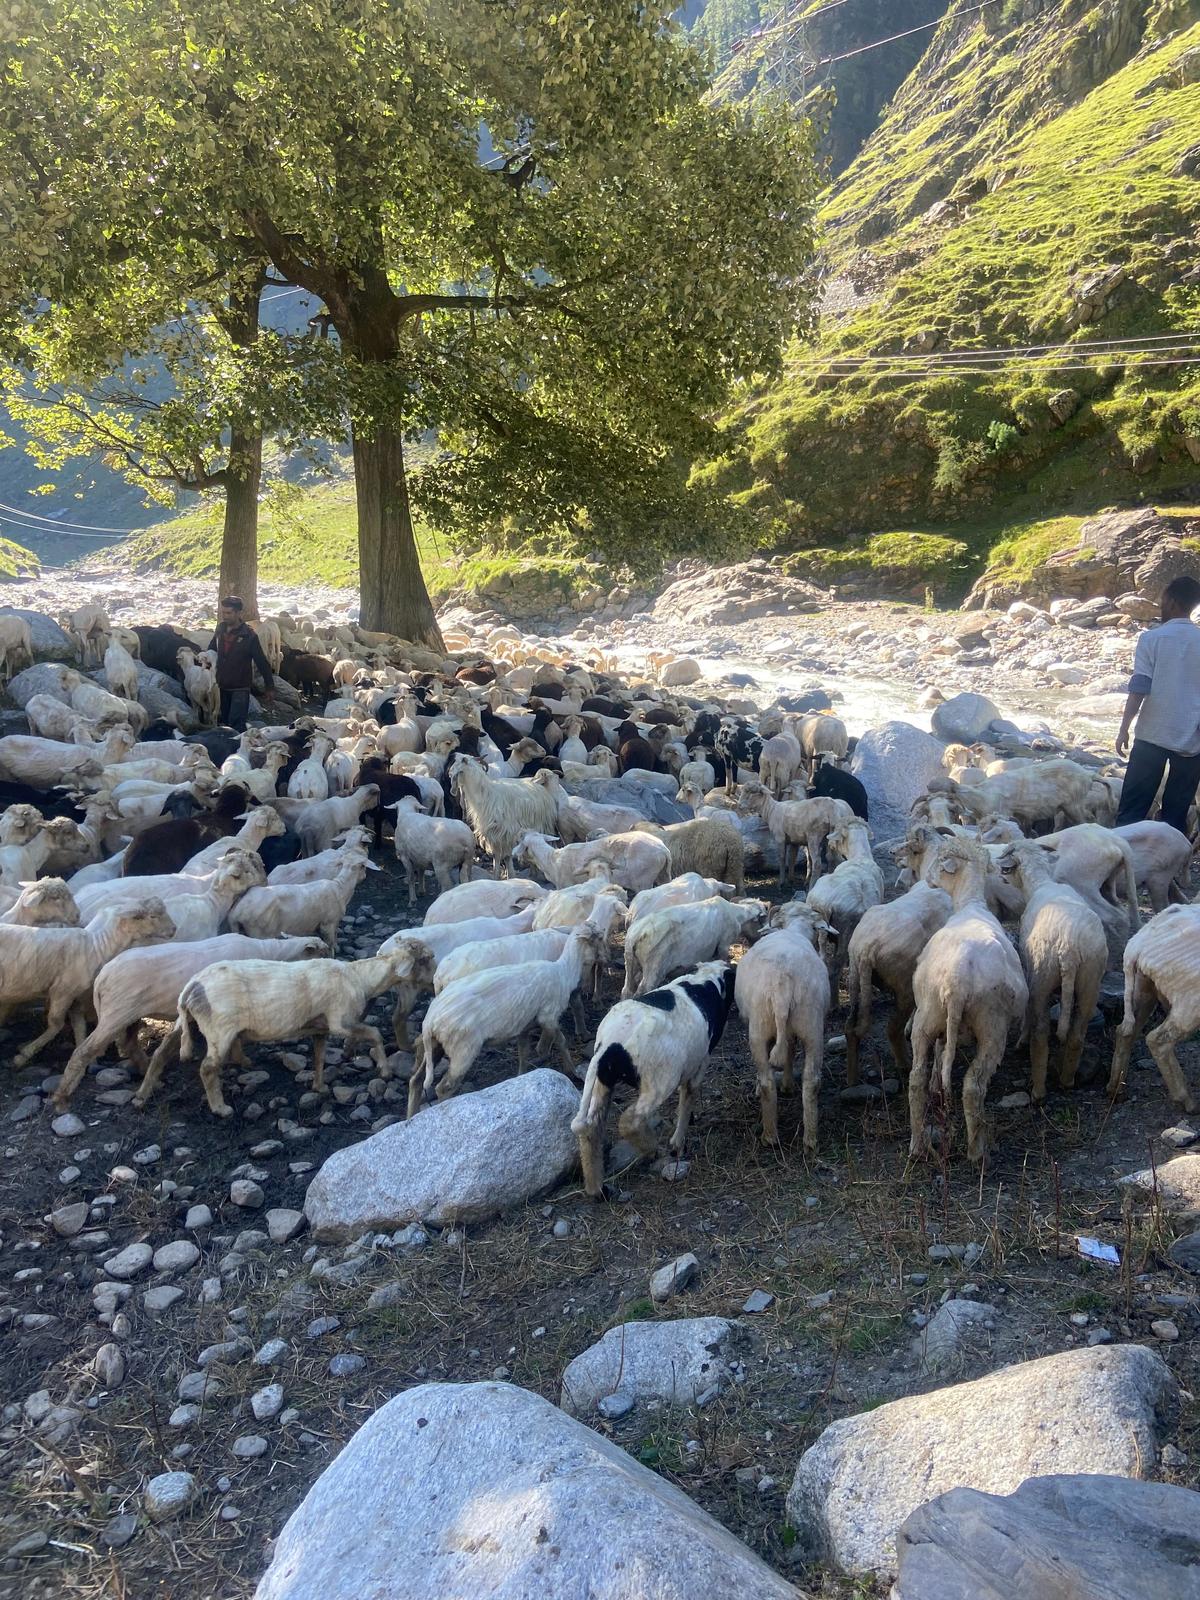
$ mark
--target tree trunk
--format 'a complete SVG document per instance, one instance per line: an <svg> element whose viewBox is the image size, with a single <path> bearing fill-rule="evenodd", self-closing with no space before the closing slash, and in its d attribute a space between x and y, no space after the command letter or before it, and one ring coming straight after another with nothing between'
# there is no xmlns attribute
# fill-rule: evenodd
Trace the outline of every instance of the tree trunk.
<svg viewBox="0 0 1200 1600"><path fill-rule="evenodd" d="M369 630L389 633L443 652L445 648L421 571L413 530L400 432L379 422L367 433L355 433L353 440L358 527L362 627Z"/></svg>
<svg viewBox="0 0 1200 1600"><path fill-rule="evenodd" d="M257 544L258 502L262 465L262 432L234 430L231 438L229 466L226 477L226 494L220 577L220 596L239 594L244 602L244 615L248 620L258 618L257 591Z"/></svg>

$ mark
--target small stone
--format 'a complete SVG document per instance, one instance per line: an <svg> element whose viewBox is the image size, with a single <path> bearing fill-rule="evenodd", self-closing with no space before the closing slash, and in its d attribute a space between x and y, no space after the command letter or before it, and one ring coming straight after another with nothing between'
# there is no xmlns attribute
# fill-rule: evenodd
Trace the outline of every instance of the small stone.
<svg viewBox="0 0 1200 1600"><path fill-rule="evenodd" d="M147 1484L143 1502L147 1515L158 1524L179 1515L192 1504L199 1492L199 1486L195 1477L188 1472L169 1472L155 1477Z"/></svg>
<svg viewBox="0 0 1200 1600"><path fill-rule="evenodd" d="M209 1277L202 1280L198 1300L200 1304L214 1304L220 1301L223 1291L222 1283L219 1277Z"/></svg>
<svg viewBox="0 0 1200 1600"><path fill-rule="evenodd" d="M342 1353L334 1356L330 1361L328 1370L331 1376L338 1378L350 1377L361 1371L366 1365L365 1359L362 1355L351 1353Z"/></svg>
<svg viewBox="0 0 1200 1600"><path fill-rule="evenodd" d="M597 1404L596 1408L598 1415L607 1420L614 1421L623 1417L633 1410L635 1403L634 1397L629 1393L619 1392L602 1397Z"/></svg>
<svg viewBox="0 0 1200 1600"><path fill-rule="evenodd" d="M1177 1324L1172 1319L1157 1319L1150 1323L1151 1331L1160 1341L1172 1343L1178 1341L1180 1334Z"/></svg>
<svg viewBox="0 0 1200 1600"><path fill-rule="evenodd" d="M123 1548L131 1541L137 1531L137 1517L131 1513L122 1513L111 1520L100 1533L99 1540L105 1547L115 1550Z"/></svg>
<svg viewBox="0 0 1200 1600"><path fill-rule="evenodd" d="M21 1559L36 1554L48 1546L49 1542L49 1537L44 1531L38 1530L25 1535L9 1547L6 1553L10 1558Z"/></svg>
<svg viewBox="0 0 1200 1600"><path fill-rule="evenodd" d="M398 1282L391 1282L381 1285L372 1292L365 1305L368 1311L378 1311L406 1304L410 1297L404 1285Z"/></svg>
<svg viewBox="0 0 1200 1600"><path fill-rule="evenodd" d="M1085 1312L1071 1313L1070 1320L1073 1326L1081 1328L1088 1326L1090 1319L1089 1315Z"/></svg>
<svg viewBox="0 0 1200 1600"><path fill-rule="evenodd" d="M268 1339L253 1356L253 1364L264 1366L276 1365L286 1357L290 1348L288 1341L282 1338Z"/></svg>
<svg viewBox="0 0 1200 1600"><path fill-rule="evenodd" d="M927 1253L929 1261L937 1263L945 1263L955 1259L950 1246L943 1244L936 1244L929 1247Z"/></svg>
<svg viewBox="0 0 1200 1600"><path fill-rule="evenodd" d="M555 1221L552 1230L553 1237L560 1239L568 1238L571 1234L571 1224L569 1220L565 1218L560 1218Z"/></svg>
<svg viewBox="0 0 1200 1600"><path fill-rule="evenodd" d="M119 1280L131 1279L139 1275L150 1266L154 1253L149 1243L139 1242L127 1246L116 1255L104 1263L104 1270L110 1276Z"/></svg>
<svg viewBox="0 0 1200 1600"><path fill-rule="evenodd" d="M653 1301L662 1303L670 1299L672 1295L689 1287L699 1274L699 1262L695 1255L689 1252L678 1257L653 1273L650 1279L650 1294Z"/></svg>
<svg viewBox="0 0 1200 1600"><path fill-rule="evenodd" d="M219 1397L222 1391L221 1385L215 1376L205 1371L194 1371L184 1375L179 1381L177 1388L178 1399L185 1402L204 1402L211 1401Z"/></svg>
<svg viewBox="0 0 1200 1600"><path fill-rule="evenodd" d="M195 1244L187 1240L177 1240L166 1244L155 1250L152 1260L154 1269L159 1272L174 1273L185 1271L195 1264L200 1256L200 1251Z"/></svg>
<svg viewBox="0 0 1200 1600"><path fill-rule="evenodd" d="M36 1094L29 1094L22 1097L10 1112L7 1119L13 1123L20 1123L38 1115L41 1109L41 1098Z"/></svg>
<svg viewBox="0 0 1200 1600"><path fill-rule="evenodd" d="M760 1289L755 1289L748 1297L741 1309L744 1314L758 1314L767 1310L774 1302L774 1295Z"/></svg>
<svg viewBox="0 0 1200 1600"><path fill-rule="evenodd" d="M156 1285L145 1292L142 1302L144 1310L152 1319L161 1316L183 1297L183 1291L180 1287L172 1285Z"/></svg>
<svg viewBox="0 0 1200 1600"><path fill-rule="evenodd" d="M230 1198L233 1204L243 1208L257 1210L263 1206L265 1199L264 1192L258 1183L248 1179L237 1179L232 1182L230 1188Z"/></svg>
<svg viewBox="0 0 1200 1600"><path fill-rule="evenodd" d="M240 1338L217 1341L203 1348L197 1358L197 1366L204 1370L220 1365L234 1365L247 1357L251 1348L248 1341Z"/></svg>
<svg viewBox="0 0 1200 1600"><path fill-rule="evenodd" d="M1183 1124L1165 1129L1160 1136L1163 1142L1172 1147L1180 1149L1189 1147L1200 1139L1200 1132Z"/></svg>
<svg viewBox="0 0 1200 1600"><path fill-rule="evenodd" d="M928 1283L928 1274L924 1272L913 1272L908 1275L908 1280L914 1287L921 1287Z"/></svg>
<svg viewBox="0 0 1200 1600"><path fill-rule="evenodd" d="M255 1392L250 1403L255 1418L261 1422L273 1420L283 1408L284 1392L280 1384L272 1383Z"/></svg>
<svg viewBox="0 0 1200 1600"><path fill-rule="evenodd" d="M69 1165L61 1170L58 1175L58 1182L62 1185L67 1186L75 1182L81 1175L81 1169L73 1165Z"/></svg>
<svg viewBox="0 0 1200 1600"><path fill-rule="evenodd" d="M1189 1463L1190 1458L1186 1453L1171 1443L1163 1444L1160 1454L1160 1465L1166 1469L1175 1470L1186 1467Z"/></svg>
<svg viewBox="0 0 1200 1600"><path fill-rule="evenodd" d="M411 1252L422 1249L428 1244L428 1232L418 1224L412 1223L392 1235L391 1241L394 1246Z"/></svg>
<svg viewBox="0 0 1200 1600"><path fill-rule="evenodd" d="M85 1132L85 1124L79 1116L73 1113L67 1112L55 1117L50 1124L52 1132L59 1138L70 1138L77 1137Z"/></svg>
<svg viewBox="0 0 1200 1600"><path fill-rule="evenodd" d="M86 1202L77 1202L54 1209L50 1214L50 1222L56 1233L65 1238L73 1237L81 1231L88 1219L89 1208Z"/></svg>
<svg viewBox="0 0 1200 1600"><path fill-rule="evenodd" d="M1002 1097L998 1103L1000 1109L1014 1109L1026 1107L1031 1103L1030 1096L1027 1092L1019 1091Z"/></svg>
<svg viewBox="0 0 1200 1600"><path fill-rule="evenodd" d="M198 1419L201 1413L201 1407L194 1403L186 1403L178 1406L172 1411L168 1419L168 1426L174 1429L180 1429L192 1426Z"/></svg>
<svg viewBox="0 0 1200 1600"><path fill-rule="evenodd" d="M690 1163L687 1159L668 1157L662 1164L659 1170L659 1174L664 1181L671 1183L682 1181L687 1175L690 1170Z"/></svg>
<svg viewBox="0 0 1200 1600"><path fill-rule="evenodd" d="M341 1326L340 1319L332 1314L312 1319L306 1329L306 1338L311 1340L321 1337L327 1333L334 1331Z"/></svg>
<svg viewBox="0 0 1200 1600"><path fill-rule="evenodd" d="M289 1208L272 1208L266 1212L265 1217L268 1235L271 1242L278 1244L287 1243L303 1231L307 1224L303 1211Z"/></svg>
<svg viewBox="0 0 1200 1600"><path fill-rule="evenodd" d="M1095 1346L1113 1343L1113 1336L1110 1330L1102 1326L1098 1326L1089 1330L1086 1339L1087 1346Z"/></svg>
<svg viewBox="0 0 1200 1600"><path fill-rule="evenodd" d="M189 1231L195 1231L209 1227L213 1221L213 1214L209 1206L205 1204L197 1204L189 1207L184 1222L184 1227Z"/></svg>
<svg viewBox="0 0 1200 1600"><path fill-rule="evenodd" d="M237 1438L232 1447L232 1453L240 1459L255 1459L265 1454L268 1449L268 1443L266 1439L257 1435L245 1435Z"/></svg>
<svg viewBox="0 0 1200 1600"><path fill-rule="evenodd" d="M132 1154L130 1159L135 1165L142 1166L152 1165L161 1159L161 1147L157 1144L151 1144Z"/></svg>
<svg viewBox="0 0 1200 1600"><path fill-rule="evenodd" d="M125 1357L119 1345L109 1342L101 1346L96 1352L91 1363L91 1369L104 1389L112 1390L118 1387L124 1379L126 1368Z"/></svg>

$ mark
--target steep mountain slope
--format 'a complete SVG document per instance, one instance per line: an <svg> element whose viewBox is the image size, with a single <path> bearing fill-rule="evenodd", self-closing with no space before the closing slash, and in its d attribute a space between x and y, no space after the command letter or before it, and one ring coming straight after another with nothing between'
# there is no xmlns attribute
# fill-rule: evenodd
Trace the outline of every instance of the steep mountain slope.
<svg viewBox="0 0 1200 1600"><path fill-rule="evenodd" d="M986 515L1006 520L1162 495L1195 498L1200 485L1200 365L1149 365L1175 356L1036 356L1047 345L1178 335L1200 326L1200 0L1005 0L971 11L958 0L863 149L830 192L823 214L827 270L821 327L813 344L796 350L784 381L747 397L735 420L730 455L706 474L760 512L773 540L796 547ZM939 351L1014 351L1001 371L951 370Z"/></svg>

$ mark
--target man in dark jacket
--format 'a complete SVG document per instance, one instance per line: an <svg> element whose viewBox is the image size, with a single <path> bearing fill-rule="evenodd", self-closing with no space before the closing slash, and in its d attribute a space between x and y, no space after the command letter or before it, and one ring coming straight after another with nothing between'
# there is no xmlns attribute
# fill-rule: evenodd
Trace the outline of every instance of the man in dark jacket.
<svg viewBox="0 0 1200 1600"><path fill-rule="evenodd" d="M216 677L219 690L221 719L224 724L240 731L245 729L255 667L260 672L267 697L274 692L273 674L258 637L243 619L243 600L234 594L221 599L220 620L208 649L216 654Z"/></svg>

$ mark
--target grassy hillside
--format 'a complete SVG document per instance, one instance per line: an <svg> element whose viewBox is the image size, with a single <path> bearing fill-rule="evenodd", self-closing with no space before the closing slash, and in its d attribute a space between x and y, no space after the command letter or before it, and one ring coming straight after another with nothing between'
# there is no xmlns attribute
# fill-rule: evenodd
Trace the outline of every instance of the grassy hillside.
<svg viewBox="0 0 1200 1600"><path fill-rule="evenodd" d="M0 537L0 582L36 575L39 569L39 561L34 553L22 546Z"/></svg>
<svg viewBox="0 0 1200 1600"><path fill-rule="evenodd" d="M989 350L1184 332L1200 325L1200 147L1200 0L1151 5L1147 0L1009 0L991 12L944 22L926 58L901 89L873 138L830 193L823 216L830 271L821 330L815 344L795 350L784 381L747 395L737 415L730 454L704 474L761 513L765 539L794 547L837 545L896 528L924 530L969 545L965 555L936 548L935 558L973 561L979 541L1006 536L1053 546L1055 517L1129 501L1196 498L1200 491L1200 366L1154 367L1137 357L1062 373L1025 356L996 374L937 371L927 357L938 350ZM844 365L863 356L905 356L902 376Z"/></svg>

